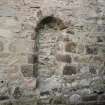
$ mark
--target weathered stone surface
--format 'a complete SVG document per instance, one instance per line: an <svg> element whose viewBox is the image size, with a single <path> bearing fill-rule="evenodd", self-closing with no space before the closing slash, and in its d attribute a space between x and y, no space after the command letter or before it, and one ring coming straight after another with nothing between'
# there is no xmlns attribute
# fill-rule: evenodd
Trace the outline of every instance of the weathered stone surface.
<svg viewBox="0 0 105 105"><path fill-rule="evenodd" d="M61 84L63 81L60 77L54 76L52 76L52 77L45 80L41 80L39 85L40 91L40 92L51 91L52 89L56 89L57 87L57 89L61 88Z"/></svg>
<svg viewBox="0 0 105 105"><path fill-rule="evenodd" d="M24 96L27 97L31 97L37 95L40 101L42 97L43 98L42 105L44 104L43 102L51 102L51 98L55 104L61 103L61 101L66 99L69 104L69 100L70 102L75 104L81 101L80 105L82 105L84 101L86 105L91 105L85 100L99 102L94 104L100 104L99 100L104 100L105 86L104 80L105 68L105 1L103 0L41 0L0 0L0 103L2 99L4 101L8 98L15 100L9 105L34 105L34 101L28 101L28 99L20 99ZM102 95L101 99L97 98L91 97L92 93L96 94L96 96ZM28 102L22 102L26 100ZM34 100L36 105L36 100Z"/></svg>
<svg viewBox="0 0 105 105"><path fill-rule="evenodd" d="M90 83L90 80L86 79L82 79L79 84L80 84L81 87L88 87Z"/></svg>
<svg viewBox="0 0 105 105"><path fill-rule="evenodd" d="M71 59L72 60L70 55L66 54L65 55L63 54L58 54L56 57L57 60L62 62L71 63Z"/></svg>
<svg viewBox="0 0 105 105"><path fill-rule="evenodd" d="M83 99L83 101L87 101L85 102L89 101L93 101L97 100L97 95L87 95L89 96L84 96Z"/></svg>
<svg viewBox="0 0 105 105"><path fill-rule="evenodd" d="M105 42L105 36L97 36L97 42Z"/></svg>
<svg viewBox="0 0 105 105"><path fill-rule="evenodd" d="M81 96L78 94L74 94L69 98L70 102L70 103L75 104L76 104L80 102L81 102Z"/></svg>
<svg viewBox="0 0 105 105"><path fill-rule="evenodd" d="M24 54L18 54L14 53L16 54L10 53L9 53L5 52L7 53L3 52L5 53L0 53L0 64L8 65L12 65L15 64L13 65L18 64L22 64L27 63L27 56Z"/></svg>
<svg viewBox="0 0 105 105"><path fill-rule="evenodd" d="M23 91L23 96L27 96L25 97L30 96L35 96L35 95L34 91L35 93L34 89L36 89L36 86L37 82L36 78L28 77L29 78L24 78L23 83L22 82L21 87Z"/></svg>
<svg viewBox="0 0 105 105"><path fill-rule="evenodd" d="M10 17L15 16L16 16L16 10L10 7L6 6L5 7L1 6L0 9L0 16L9 16L7 17L12 16Z"/></svg>
<svg viewBox="0 0 105 105"><path fill-rule="evenodd" d="M1 100L9 99L8 98L10 94L9 93L9 91L8 82L6 76L7 75L1 72L0 75L0 94Z"/></svg>
<svg viewBox="0 0 105 105"><path fill-rule="evenodd" d="M104 62L104 60L105 60L103 55L101 56L97 56L99 55L95 56L91 57L91 58L90 62L99 64L103 64L101 63Z"/></svg>
<svg viewBox="0 0 105 105"><path fill-rule="evenodd" d="M80 67L79 68L81 73L84 73L89 72L89 66L87 65L80 65Z"/></svg>
<svg viewBox="0 0 105 105"><path fill-rule="evenodd" d="M76 51L76 43L70 42L69 42L65 44L65 50L66 52L70 52L75 53Z"/></svg>
<svg viewBox="0 0 105 105"><path fill-rule="evenodd" d="M76 74L76 70L77 72L76 67L72 66L65 65L67 66L64 66L63 74L65 75L69 75Z"/></svg>
<svg viewBox="0 0 105 105"><path fill-rule="evenodd" d="M11 42L10 41L9 47L9 51L15 53L33 53L34 49L33 50L34 46L34 41L30 40L30 41L22 39L20 40L15 40Z"/></svg>
<svg viewBox="0 0 105 105"><path fill-rule="evenodd" d="M74 62L78 62L84 64L85 63L89 63L90 61L91 56L82 55L82 56L75 55L74 57L73 55L73 60Z"/></svg>
<svg viewBox="0 0 105 105"><path fill-rule="evenodd" d="M103 81L100 77L100 79L96 79L94 80L90 83L90 87L93 92L94 93L95 93L99 94L104 93L105 86L104 81L104 79Z"/></svg>
<svg viewBox="0 0 105 105"><path fill-rule="evenodd" d="M21 71L24 77L33 77L33 65L27 65L29 64L25 65L22 65L21 67Z"/></svg>
<svg viewBox="0 0 105 105"><path fill-rule="evenodd" d="M105 100L105 94L103 94L97 97L99 98L97 100L100 102Z"/></svg>
<svg viewBox="0 0 105 105"><path fill-rule="evenodd" d="M105 32L105 25L101 25L97 26L97 31L100 32Z"/></svg>
<svg viewBox="0 0 105 105"><path fill-rule="evenodd" d="M77 53L80 54L84 54L85 52L85 46L80 44L81 45L77 45Z"/></svg>
<svg viewBox="0 0 105 105"><path fill-rule="evenodd" d="M3 51L4 50L4 46L3 42L0 42L0 51Z"/></svg>
<svg viewBox="0 0 105 105"><path fill-rule="evenodd" d="M0 36L5 38L9 38L15 34L13 33L8 29L0 29Z"/></svg>
<svg viewBox="0 0 105 105"><path fill-rule="evenodd" d="M33 65L33 75L34 77L38 77L38 63L37 63Z"/></svg>
<svg viewBox="0 0 105 105"><path fill-rule="evenodd" d="M16 100L17 99L21 98L22 94L22 92L19 87L16 87L14 91L13 96Z"/></svg>
<svg viewBox="0 0 105 105"><path fill-rule="evenodd" d="M38 55L36 54L32 54L34 55L30 54L28 57L28 62L29 64L33 64L38 63Z"/></svg>
<svg viewBox="0 0 105 105"><path fill-rule="evenodd" d="M10 65L8 68L8 72L12 73L16 73L19 72L19 66L17 65Z"/></svg>
<svg viewBox="0 0 105 105"><path fill-rule="evenodd" d="M91 90L89 88L86 88L79 90L79 92L81 95L83 97L91 94Z"/></svg>
<svg viewBox="0 0 105 105"><path fill-rule="evenodd" d="M97 54L98 50L96 46L87 46L86 49L87 54Z"/></svg>
<svg viewBox="0 0 105 105"><path fill-rule="evenodd" d="M90 65L89 70L92 74L96 74L97 72L96 73L97 68L93 66L91 66Z"/></svg>
<svg viewBox="0 0 105 105"><path fill-rule="evenodd" d="M37 105L37 98L35 97L29 98L25 97L27 98L23 98L17 101L13 101L12 104L15 105L27 105L25 104L30 105Z"/></svg>

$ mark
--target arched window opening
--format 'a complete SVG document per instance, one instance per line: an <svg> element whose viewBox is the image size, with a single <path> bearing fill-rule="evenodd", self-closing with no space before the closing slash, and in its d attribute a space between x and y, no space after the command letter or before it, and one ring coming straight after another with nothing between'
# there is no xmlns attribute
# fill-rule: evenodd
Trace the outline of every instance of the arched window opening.
<svg viewBox="0 0 105 105"><path fill-rule="evenodd" d="M36 30L36 39L35 37L36 43L36 50L38 53L38 74L42 76L50 76L54 74L56 70L57 68L58 70L58 65L56 61L56 51L58 47L58 42L59 42L58 40L60 36L61 38L61 30L65 29L67 27L63 24L62 20L59 19L51 16L47 17L41 20L37 26L35 32Z"/></svg>

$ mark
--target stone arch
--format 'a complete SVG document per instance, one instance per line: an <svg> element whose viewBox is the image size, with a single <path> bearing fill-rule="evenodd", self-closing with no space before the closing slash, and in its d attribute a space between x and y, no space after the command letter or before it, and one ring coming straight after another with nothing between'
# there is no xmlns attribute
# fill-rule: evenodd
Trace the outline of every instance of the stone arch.
<svg viewBox="0 0 105 105"><path fill-rule="evenodd" d="M37 33L40 29L44 28L45 23L46 24L50 25L51 28L55 28L55 30L58 28L61 30L65 29L66 27L61 19L57 18L53 16L47 16L49 17L45 17L39 21L37 26L35 30L36 30ZM51 26L52 23L55 23L55 24L54 24ZM56 24L58 27L55 27L55 25Z"/></svg>
<svg viewBox="0 0 105 105"><path fill-rule="evenodd" d="M66 27L62 21L61 19L51 16L50 16L43 18L38 24L35 30L36 32L36 36L35 40L36 44L35 42L36 46L35 49L38 53L38 69L37 67L39 75L45 75L43 74L51 76L55 71L55 69L57 69L56 59L55 54L56 51L55 51L57 48L56 44L61 31L66 28Z"/></svg>

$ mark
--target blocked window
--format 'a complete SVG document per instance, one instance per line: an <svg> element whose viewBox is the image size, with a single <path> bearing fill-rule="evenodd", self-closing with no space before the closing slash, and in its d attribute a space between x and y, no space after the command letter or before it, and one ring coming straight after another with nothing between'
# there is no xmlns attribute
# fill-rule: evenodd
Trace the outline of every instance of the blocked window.
<svg viewBox="0 0 105 105"><path fill-rule="evenodd" d="M58 65L56 61L56 56L55 56L57 51L59 40L59 39L61 36L61 31L66 28L62 21L60 19L50 16L48 17L47 17L41 20L37 26L36 31L36 39L35 37L36 43L36 50L38 53L38 69L39 75L49 76L53 75L56 69L58 69Z"/></svg>

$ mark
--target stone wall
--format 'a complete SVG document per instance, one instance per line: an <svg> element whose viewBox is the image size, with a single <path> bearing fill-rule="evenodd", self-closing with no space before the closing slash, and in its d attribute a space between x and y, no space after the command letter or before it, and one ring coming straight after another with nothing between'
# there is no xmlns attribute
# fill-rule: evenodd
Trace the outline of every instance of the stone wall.
<svg viewBox="0 0 105 105"><path fill-rule="evenodd" d="M46 104L53 103L60 104L71 104L94 102L92 101L100 103L105 100L105 84L104 80L105 68L105 1L103 0L0 0L0 98L1 102L7 100L13 102L10 104L16 104L16 100L20 101L25 100L35 97L34 103L29 101L30 105L35 103L41 104L45 103ZM26 99L22 98L25 97Z"/></svg>

